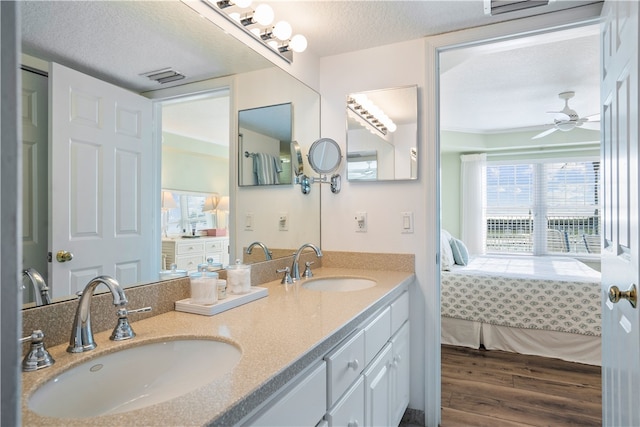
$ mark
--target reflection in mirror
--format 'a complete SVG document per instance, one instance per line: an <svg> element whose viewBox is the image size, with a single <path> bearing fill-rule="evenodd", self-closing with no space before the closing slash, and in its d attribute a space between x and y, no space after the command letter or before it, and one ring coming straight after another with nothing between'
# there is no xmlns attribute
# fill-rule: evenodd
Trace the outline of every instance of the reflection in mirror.
<svg viewBox="0 0 640 427"><path fill-rule="evenodd" d="M296 108L294 136L300 143L303 155L319 134L319 95L314 91L209 21L201 18L193 9L181 2L24 2L21 6L22 43L25 65L43 72L38 75L45 99L38 103L37 117L47 119L47 81L54 79L47 72L50 60L152 99L163 99L211 90L232 84L235 108L218 127L235 133L236 110L288 103ZM235 138L231 138L230 145L226 150L233 155L224 167L228 192L206 186L208 178L191 180L201 186L188 188L190 193L230 195L232 212L218 208L217 223L228 227L232 257L242 259L242 249L255 240L262 240L274 249L274 256L290 256L293 249L308 241L319 242L319 193L303 202L286 191L292 186L273 186L254 193L250 188L239 195L236 181L235 161L237 150ZM45 277L51 290L60 284L48 277L47 253L50 249L47 234L59 227L51 218L47 198L54 202L58 199L47 192L50 171L45 167L33 167L34 163L22 168L30 176L22 182L37 180L37 188L46 190L42 195L23 198L23 213L30 212L28 220L23 221L23 254L34 246L34 258L23 263L25 267L35 266ZM154 254L151 258L153 265L135 285L156 281L161 267L160 250L163 233L160 174L165 175L165 165L157 154L152 173L141 176L145 183L156 181L153 202L138 202L153 211L145 217L144 225L153 227ZM141 74L167 65L174 66L188 76L183 80L162 85L144 78ZM172 163L176 177L184 177L186 169L191 176L205 176L205 168L212 170L211 165L193 166L196 156L181 166L178 161ZM51 165L46 148L25 153L23 161L37 160L37 165ZM286 232L272 232L278 225L278 212L287 212L290 229ZM249 236L244 235L244 220L246 212L255 212L257 217ZM25 282L25 302L34 299L33 286ZM165 142L175 150L186 147L171 137ZM62 296L52 294L54 302L76 297L72 291ZM166 223L168 232L182 231L179 225ZM99 244L90 250L99 259L103 259ZM167 183L166 188L186 190L182 185ZM46 146L48 131L46 126L38 128L43 133ZM189 81L199 88L188 93ZM258 261L263 261L265 256L254 250ZM178 89L168 96L158 93L174 89ZM162 155L163 161L175 155L175 151L170 156ZM160 153L159 141L154 141L155 147ZM128 31L118 31L118 26L126 27ZM80 39L86 42L79 45L74 42ZM131 38L140 41L131 45ZM202 235L199 241L210 238ZM25 144L25 151L33 146ZM203 46L202 39L210 42ZM153 17L141 20L140 16ZM186 136L177 131L174 135Z"/></svg>
<svg viewBox="0 0 640 427"><path fill-rule="evenodd" d="M238 136L239 150L239 185L243 186L260 185L258 186L292 184L291 151L290 146L292 138L292 108L291 103L275 105L239 111L238 118L239 132Z"/></svg>
<svg viewBox="0 0 640 427"><path fill-rule="evenodd" d="M347 177L349 181L417 180L417 85L396 88L355 93L347 95Z"/></svg>

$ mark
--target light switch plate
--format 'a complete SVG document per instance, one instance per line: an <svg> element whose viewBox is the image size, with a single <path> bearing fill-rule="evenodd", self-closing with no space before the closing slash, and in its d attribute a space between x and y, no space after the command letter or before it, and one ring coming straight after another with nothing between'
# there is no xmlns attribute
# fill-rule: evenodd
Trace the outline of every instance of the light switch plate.
<svg viewBox="0 0 640 427"><path fill-rule="evenodd" d="M355 217L355 231L358 232L367 232L368 221L367 220L367 213L365 212L356 212Z"/></svg>
<svg viewBox="0 0 640 427"><path fill-rule="evenodd" d="M254 213L246 213L245 218L245 225L244 229L247 231L252 231L254 228L254 222L255 218L254 217Z"/></svg>
<svg viewBox="0 0 640 427"><path fill-rule="evenodd" d="M413 212L401 212L401 233L406 234L415 232L414 231L414 223Z"/></svg>
<svg viewBox="0 0 640 427"><path fill-rule="evenodd" d="M289 227L289 220L288 213L286 212L280 212L278 215L278 227L279 231L288 231Z"/></svg>

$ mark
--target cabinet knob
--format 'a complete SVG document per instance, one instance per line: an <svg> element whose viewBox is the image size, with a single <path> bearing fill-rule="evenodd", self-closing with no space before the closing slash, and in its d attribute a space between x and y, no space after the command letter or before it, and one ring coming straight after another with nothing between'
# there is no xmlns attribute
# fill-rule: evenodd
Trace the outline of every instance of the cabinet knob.
<svg viewBox="0 0 640 427"><path fill-rule="evenodd" d="M359 366L359 361L357 359L353 359L355 360L348 362L348 367L354 370L357 370Z"/></svg>

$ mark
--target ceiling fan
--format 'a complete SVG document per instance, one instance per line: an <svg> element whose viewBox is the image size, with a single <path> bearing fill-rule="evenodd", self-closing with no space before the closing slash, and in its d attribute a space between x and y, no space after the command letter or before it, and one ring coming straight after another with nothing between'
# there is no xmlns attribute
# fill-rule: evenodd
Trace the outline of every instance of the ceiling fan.
<svg viewBox="0 0 640 427"><path fill-rule="evenodd" d="M579 117L575 110L571 109L569 106L569 100L575 96L575 91L566 91L559 94L559 98L564 100L565 104L563 109L559 111L551 111L547 113L560 114L567 117L563 117L560 119L555 119L552 125L553 127L534 136L532 139L536 139L544 137L558 130L563 131L570 131L577 127L581 127L588 123L590 125L584 127L599 129L599 114L586 117Z"/></svg>

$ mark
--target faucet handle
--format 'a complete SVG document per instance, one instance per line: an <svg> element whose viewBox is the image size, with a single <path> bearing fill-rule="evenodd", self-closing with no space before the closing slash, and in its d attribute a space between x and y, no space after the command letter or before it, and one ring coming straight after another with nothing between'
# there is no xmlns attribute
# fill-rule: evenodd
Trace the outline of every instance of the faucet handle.
<svg viewBox="0 0 640 427"><path fill-rule="evenodd" d="M44 343L44 333L40 330L34 330L31 335L20 339L19 343L31 342L30 350L24 358L22 362L22 370L25 372L35 371L39 369L48 367L54 364L55 361L46 349Z"/></svg>
<svg viewBox="0 0 640 427"><path fill-rule="evenodd" d="M133 309L129 310L124 308L120 308L117 312L118 316L118 322L111 335L110 339L114 341L120 341L130 339L136 336L129 323L128 316L130 314L149 312L153 309L150 307L143 307L145 308Z"/></svg>
<svg viewBox="0 0 640 427"><path fill-rule="evenodd" d="M309 278L313 277L313 274L311 270L310 266L316 262L310 261L312 262L309 261L305 262L305 269L303 273L303 275L305 278Z"/></svg>
<svg viewBox="0 0 640 427"><path fill-rule="evenodd" d="M293 282L292 278L290 274L290 269L288 266L284 268L275 270L278 273L285 273L284 276L281 281L281 284L292 284Z"/></svg>

